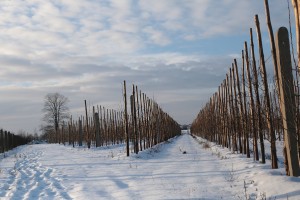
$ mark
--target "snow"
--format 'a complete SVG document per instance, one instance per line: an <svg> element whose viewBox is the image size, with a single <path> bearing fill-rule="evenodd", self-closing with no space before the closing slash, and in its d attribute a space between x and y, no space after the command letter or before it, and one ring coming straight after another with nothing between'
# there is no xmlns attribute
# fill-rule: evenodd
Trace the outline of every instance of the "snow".
<svg viewBox="0 0 300 200"><path fill-rule="evenodd" d="M247 199L264 199L300 199L300 178L285 176L283 167L273 170L268 160L266 164L253 161L253 158L247 158L243 155L233 153L229 150L208 142L201 138L194 138L187 133L152 148L141 152L137 155L133 154L126 158L125 145L119 145L97 148L74 147L55 144L42 144L24 145L6 153L5 159L1 154L0 167L0 199L87 199L207 199Z"/></svg>

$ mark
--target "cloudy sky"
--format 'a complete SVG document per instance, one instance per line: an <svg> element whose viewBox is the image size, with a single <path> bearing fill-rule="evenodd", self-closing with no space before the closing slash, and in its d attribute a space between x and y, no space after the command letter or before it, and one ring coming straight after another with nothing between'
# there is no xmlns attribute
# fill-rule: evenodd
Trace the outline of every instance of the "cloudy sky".
<svg viewBox="0 0 300 200"><path fill-rule="evenodd" d="M46 0L0 0L0 127L17 133L20 129L30 132L38 130L41 123L43 102L44 97L47 93L58 92L70 98L69 106L73 115L84 114L84 98L88 101L89 105L103 105L109 108L117 109L122 107L122 82L126 79L128 85L135 84L150 97L154 97L157 102L180 124L192 122L201 107L217 89L231 65L233 58L239 58L245 40L249 40L249 28L254 26L254 15L259 14L264 35L264 42L266 58L270 55L269 44L265 20L263 0L220 0L216 1L210 0ZM287 0L271 0L270 4L274 31L281 26L288 26L288 17ZM292 21L294 17L292 12Z"/></svg>

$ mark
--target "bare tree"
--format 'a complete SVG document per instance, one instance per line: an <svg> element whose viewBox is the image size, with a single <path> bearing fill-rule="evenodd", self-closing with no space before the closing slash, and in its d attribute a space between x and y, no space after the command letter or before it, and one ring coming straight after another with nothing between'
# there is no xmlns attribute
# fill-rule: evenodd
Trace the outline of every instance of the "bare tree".
<svg viewBox="0 0 300 200"><path fill-rule="evenodd" d="M63 123L63 121L69 118L69 109L68 105L69 99L63 95L58 93L50 93L45 96L44 101L44 106L42 110L44 114L43 120L47 125L45 126L49 132L50 133L54 133L55 137L56 138L53 138L55 142L59 142L59 128Z"/></svg>

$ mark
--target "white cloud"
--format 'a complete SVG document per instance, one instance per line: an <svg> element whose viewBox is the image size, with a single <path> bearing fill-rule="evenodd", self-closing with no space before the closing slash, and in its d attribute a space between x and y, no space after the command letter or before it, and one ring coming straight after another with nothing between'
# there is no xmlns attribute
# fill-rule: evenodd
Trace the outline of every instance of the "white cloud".
<svg viewBox="0 0 300 200"><path fill-rule="evenodd" d="M147 38L151 39L149 40L151 41L155 44L160 46L164 46L170 44L171 42L171 41L164 33L164 32L157 30L150 26L146 27L142 30L147 34Z"/></svg>
<svg viewBox="0 0 300 200"><path fill-rule="evenodd" d="M122 20L127 17L131 15L132 3L134 3L130 0L121 0L123 1L116 0L112 0L111 3L111 5L113 9L115 12L113 13L113 17L117 19Z"/></svg>
<svg viewBox="0 0 300 200"><path fill-rule="evenodd" d="M165 1L157 0L152 0L150 4L149 1L145 0L139 0L139 4L140 8L142 11L143 12L150 14L154 19L159 20L165 21L170 20L177 20L181 18L183 14L183 11L179 5L183 4L182 3L182 1L174 0L163 0Z"/></svg>
<svg viewBox="0 0 300 200"><path fill-rule="evenodd" d="M197 37L193 34L186 34L188 35L184 35L183 38L184 40L191 41L196 40Z"/></svg>
<svg viewBox="0 0 300 200"><path fill-rule="evenodd" d="M215 57L206 55L206 49L201 49L201 42L203 38L222 38L225 34L234 36L248 33L248 28L253 25L253 17L256 13L260 14L261 24L264 24L263 3L256 1L244 1L226 0L222 1L200 0L136 0L88 0L84 1L74 0L38 0L30 1L12 0L10 1L0 1L0 90L2 106L0 110L0 127L6 127L15 131L22 128L30 131L39 126L41 114L41 108L44 95L50 92L61 92L70 98L72 110L77 112L81 109L83 98L108 106L117 105L122 97L121 91L122 81L126 79L129 83L135 83L142 88L143 92L156 95L158 102L160 101L170 109L175 106L184 106L185 102L189 102L188 112L196 112L202 99L206 99L210 92L219 85L232 61L232 57L227 55ZM275 0L270 3L274 29L285 22L287 17L281 9L286 5L284 1ZM195 113L187 120L179 112L173 112L182 121L191 121ZM225 53L236 55L236 51ZM229 48L225 46L219 46L215 48ZM8 119L16 119L15 123Z"/></svg>

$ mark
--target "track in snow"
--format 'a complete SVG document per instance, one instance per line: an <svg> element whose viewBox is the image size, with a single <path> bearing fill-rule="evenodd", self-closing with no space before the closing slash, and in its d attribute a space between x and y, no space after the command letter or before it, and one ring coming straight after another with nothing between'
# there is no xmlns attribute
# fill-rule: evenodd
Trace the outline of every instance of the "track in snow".
<svg viewBox="0 0 300 200"><path fill-rule="evenodd" d="M62 145L52 144L31 145L24 148L16 155L22 155L17 160L14 168L10 173L4 184L0 184L0 197L5 197L9 199L128 199L185 199L189 198L206 199L228 199L237 195L235 190L231 188L236 186L232 183L228 183L228 171L231 167L231 163L230 159L222 160L213 155L211 151L204 150L201 145L189 135L182 135L164 144L130 157L125 157L125 146L121 145L107 148L90 149L66 147ZM241 194L243 188L239 188Z"/></svg>
<svg viewBox="0 0 300 200"><path fill-rule="evenodd" d="M24 152L21 154L15 154L15 163L13 169L10 170L8 179L6 183L1 187L0 191L0 197L10 199L71 199L69 195L65 192L65 188L60 184L60 180L52 176L54 169L43 166L39 161L40 158L44 156L42 151L35 151L33 150L29 152Z"/></svg>

